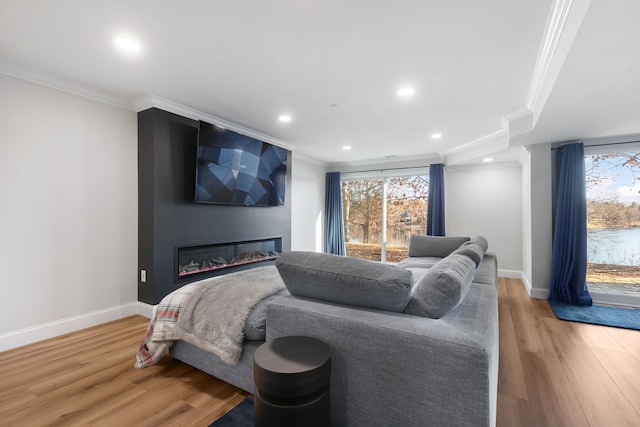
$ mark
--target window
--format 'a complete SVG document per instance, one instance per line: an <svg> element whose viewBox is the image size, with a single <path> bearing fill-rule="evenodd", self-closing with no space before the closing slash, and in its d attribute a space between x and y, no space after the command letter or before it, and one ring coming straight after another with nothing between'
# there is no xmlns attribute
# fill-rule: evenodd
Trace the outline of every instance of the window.
<svg viewBox="0 0 640 427"><path fill-rule="evenodd" d="M343 176L342 185L343 210L346 250L348 256L380 261L397 262L407 257L410 238L411 234L426 234L426 217L428 197L428 175L422 174L397 176L384 176L360 178L356 177L351 178Z"/></svg>
<svg viewBox="0 0 640 427"><path fill-rule="evenodd" d="M588 287L590 291L618 294L631 294L640 295L640 152L627 152L586 154L585 159L587 194L588 259L587 276Z"/></svg>

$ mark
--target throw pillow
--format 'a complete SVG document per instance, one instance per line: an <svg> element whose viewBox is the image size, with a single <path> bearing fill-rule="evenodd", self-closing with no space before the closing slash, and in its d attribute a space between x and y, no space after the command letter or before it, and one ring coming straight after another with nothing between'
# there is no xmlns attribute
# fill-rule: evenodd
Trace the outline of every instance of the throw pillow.
<svg viewBox="0 0 640 427"><path fill-rule="evenodd" d="M393 265L362 259L312 252L293 251L282 253L276 260L276 266L288 290L292 295L349 305L398 312L402 312L406 306L410 296L412 284L412 274L409 270Z"/></svg>
<svg viewBox="0 0 640 427"><path fill-rule="evenodd" d="M475 273L475 264L469 257L458 254L452 254L433 266L421 280L415 285L409 302L404 313L433 318L440 318L458 305L465 297Z"/></svg>
<svg viewBox="0 0 640 427"><path fill-rule="evenodd" d="M468 237L450 237L438 236L416 235L411 235L408 255L411 257L438 257L443 258L449 255L464 243L471 239Z"/></svg>
<svg viewBox="0 0 640 427"><path fill-rule="evenodd" d="M453 252L453 254L458 254L466 256L470 258L475 264L477 269L480 264L482 260L485 253L483 249L479 244L475 243L466 242Z"/></svg>
<svg viewBox="0 0 640 427"><path fill-rule="evenodd" d="M478 235L470 239L468 242L464 243L465 245L470 244L477 244L481 247L483 251L483 255L487 252L488 248L488 242L486 238Z"/></svg>

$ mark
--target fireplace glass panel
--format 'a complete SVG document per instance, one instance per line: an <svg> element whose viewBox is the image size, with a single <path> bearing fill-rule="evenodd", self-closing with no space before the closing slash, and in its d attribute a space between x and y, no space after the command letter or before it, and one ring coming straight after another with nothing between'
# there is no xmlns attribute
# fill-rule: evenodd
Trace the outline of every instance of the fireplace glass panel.
<svg viewBox="0 0 640 427"><path fill-rule="evenodd" d="M275 259L282 252L282 238L273 238L261 240L237 242L178 248L178 278L189 276L235 266L271 260Z"/></svg>

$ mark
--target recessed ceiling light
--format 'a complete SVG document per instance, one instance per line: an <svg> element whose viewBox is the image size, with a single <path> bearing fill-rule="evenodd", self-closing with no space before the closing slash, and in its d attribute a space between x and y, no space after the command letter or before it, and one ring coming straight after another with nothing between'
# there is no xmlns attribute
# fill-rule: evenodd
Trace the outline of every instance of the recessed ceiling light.
<svg viewBox="0 0 640 427"><path fill-rule="evenodd" d="M348 145L346 145L342 147L343 150L348 151L352 149L352 147Z"/></svg>
<svg viewBox="0 0 640 427"><path fill-rule="evenodd" d="M293 118L289 115L283 114L278 117L278 120L282 122L290 122L292 119Z"/></svg>
<svg viewBox="0 0 640 427"><path fill-rule="evenodd" d="M494 159L491 157L486 157L488 158L484 158L483 161L483 162L488 163L493 161Z"/></svg>
<svg viewBox="0 0 640 427"><path fill-rule="evenodd" d="M133 38L129 37L121 36L117 36L119 37L114 38L114 44L119 51L124 54L133 55L138 54L141 50L141 44Z"/></svg>
<svg viewBox="0 0 640 427"><path fill-rule="evenodd" d="M415 94L415 89L410 87L405 87L398 90L397 95L403 97L409 97Z"/></svg>
<svg viewBox="0 0 640 427"><path fill-rule="evenodd" d="M433 133L431 136L432 139L438 139L442 138L442 134L440 133Z"/></svg>

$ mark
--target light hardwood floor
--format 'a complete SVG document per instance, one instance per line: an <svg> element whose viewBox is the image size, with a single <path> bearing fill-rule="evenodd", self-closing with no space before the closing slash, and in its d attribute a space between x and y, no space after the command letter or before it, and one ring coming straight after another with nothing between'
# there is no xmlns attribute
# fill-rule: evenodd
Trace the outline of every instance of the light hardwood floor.
<svg viewBox="0 0 640 427"><path fill-rule="evenodd" d="M498 392L498 426L616 426L640 426L640 331L630 330L562 321L556 318L546 301L529 298L520 280L500 278L499 283L500 361Z"/></svg>
<svg viewBox="0 0 640 427"><path fill-rule="evenodd" d="M0 354L0 426L206 426L241 401L247 393L168 357L157 366L140 370L132 369L135 350L142 337L148 320L138 315L1 353ZM500 364L498 394L498 426L640 426L640 331L636 331L566 322L556 319L545 301L529 299L520 280L500 278L499 283L500 342Z"/></svg>

